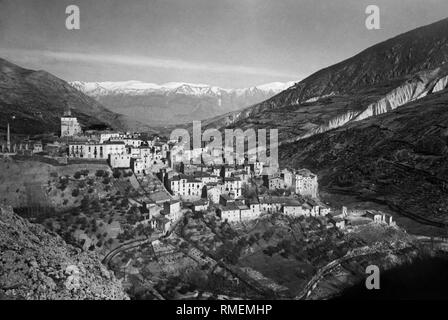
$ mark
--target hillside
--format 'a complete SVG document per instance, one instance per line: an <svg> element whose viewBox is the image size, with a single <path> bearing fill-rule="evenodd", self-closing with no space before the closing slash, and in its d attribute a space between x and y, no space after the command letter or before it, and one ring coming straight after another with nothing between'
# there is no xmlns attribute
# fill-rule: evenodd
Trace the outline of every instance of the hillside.
<svg viewBox="0 0 448 320"><path fill-rule="evenodd" d="M159 85L152 83L146 83L138 81L110 82L85 82L75 81L70 84L77 89L94 98L112 111L126 115L133 119L143 121L154 126L162 126L186 123L196 120L206 119L258 103L271 97L294 84L293 82L282 83L278 82L242 89L228 89L202 84L179 83L175 82Z"/></svg>
<svg viewBox="0 0 448 320"><path fill-rule="evenodd" d="M66 244L59 236L46 230L43 226L31 223L13 213L11 207L1 207L0 212L0 269L0 298L7 299L29 299L48 300L71 299L128 299L120 283L115 278L101 263L99 257L92 253L82 252L78 249Z"/></svg>
<svg viewBox="0 0 448 320"><path fill-rule="evenodd" d="M339 128L291 143L284 144L279 149L281 165L296 167L306 166L318 173L320 178L319 184L322 189L329 192L352 195L361 200L366 200L388 205L393 210L422 223L438 227L445 227L448 222L448 89L400 107L388 113L351 123Z"/></svg>
<svg viewBox="0 0 448 320"><path fill-rule="evenodd" d="M208 125L213 127L232 126L246 128L254 127L279 128L281 141L299 139L303 138L342 126L347 123L387 112L407 103L443 89L447 86L448 68L446 64L448 60L448 18L433 24L413 30L371 47L351 58L337 64L321 70L298 83L294 86L257 105L210 120Z"/></svg>
<svg viewBox="0 0 448 320"><path fill-rule="evenodd" d="M306 167L318 173L320 190L329 195L343 195L360 202L373 202L388 206L391 210L416 222L443 230L448 224L448 168L446 164L448 157L448 18L430 25L416 29L374 46L349 59L314 74L270 99L245 110L210 119L205 123L208 127L249 129L254 128L279 129L279 160L281 165L297 168Z"/></svg>
<svg viewBox="0 0 448 320"><path fill-rule="evenodd" d="M0 59L0 130L4 131L8 120L11 121L11 117L15 115L15 119L12 123L13 133L32 134L52 132L59 133L60 129L60 118L67 108L71 108L73 114L78 117L83 128L101 128L108 127L118 129L134 128L138 127L143 128L147 126L119 114L110 111L96 101L77 90L64 81L44 71L35 71L22 68L3 59Z"/></svg>

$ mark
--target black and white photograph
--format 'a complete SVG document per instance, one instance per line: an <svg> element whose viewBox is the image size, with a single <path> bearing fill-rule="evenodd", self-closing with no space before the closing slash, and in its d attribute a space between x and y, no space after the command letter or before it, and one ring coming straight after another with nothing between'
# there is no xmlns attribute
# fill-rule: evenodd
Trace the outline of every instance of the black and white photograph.
<svg viewBox="0 0 448 320"><path fill-rule="evenodd" d="M169 315L196 319L237 315L260 319L279 313L282 305L296 309L308 304L303 300L326 300L334 306L348 300L448 300L448 0L435 0L0 0L0 300L111 300L144 301L144 309L156 304Z"/></svg>

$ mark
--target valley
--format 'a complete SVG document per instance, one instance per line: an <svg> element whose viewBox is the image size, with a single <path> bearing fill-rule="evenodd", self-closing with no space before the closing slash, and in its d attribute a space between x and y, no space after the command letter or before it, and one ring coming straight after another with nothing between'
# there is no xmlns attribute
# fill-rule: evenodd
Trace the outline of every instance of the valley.
<svg viewBox="0 0 448 320"><path fill-rule="evenodd" d="M238 110L244 107L258 103L269 98L294 84L294 82L282 83L278 82L248 88L236 89L228 89L202 84L179 83L175 82L160 85L136 81L88 83L76 81L70 84L75 88L95 99L112 111L125 115L132 119L144 122L156 128L165 126L180 125L196 120L202 120L220 115L227 112Z"/></svg>
<svg viewBox="0 0 448 320"><path fill-rule="evenodd" d="M349 296L365 278L367 266L374 264L387 274L429 261L444 265L448 246L448 18L376 44L345 60L320 70L298 82L275 82L239 89L226 89L215 86L185 82L151 83L139 81L65 81L45 71L34 71L0 59L0 129L2 138L0 151L0 298L23 299L243 300L256 299L318 300ZM213 143L214 139L190 145L189 138L170 137L172 129L191 129L190 122L198 119L203 129L279 130L278 159L258 155L249 159L247 150L239 152L238 139L229 146ZM258 133L257 147L276 154L262 142Z"/></svg>

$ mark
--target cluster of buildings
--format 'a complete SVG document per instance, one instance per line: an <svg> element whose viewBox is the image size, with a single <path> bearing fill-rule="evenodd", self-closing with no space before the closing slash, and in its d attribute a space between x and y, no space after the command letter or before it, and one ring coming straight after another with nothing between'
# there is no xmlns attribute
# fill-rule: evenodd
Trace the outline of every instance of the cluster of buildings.
<svg viewBox="0 0 448 320"><path fill-rule="evenodd" d="M103 160L107 160L111 168L126 169L131 169L137 175L145 175L151 172L155 173L167 166L167 158L169 149L169 145L158 137L155 137L151 140L145 139L138 133L132 133L106 132L91 132L87 135L79 136L72 136L67 143L68 148L67 153L69 159ZM69 129L70 133L75 130Z"/></svg>
<svg viewBox="0 0 448 320"><path fill-rule="evenodd" d="M55 149L54 156L58 156L57 151L64 147L66 159L107 160L111 168L130 169L138 176L144 176L149 173L155 173L169 194L169 200L165 199L160 203L156 202L139 207L145 222L160 230L166 231L181 218L187 207L196 211L214 213L223 220L230 222L242 222L256 219L264 214L282 214L293 217L308 216L330 216L335 225L340 228L350 225L361 224L363 220L392 225L396 224L390 215L376 211L366 211L360 214L348 214L345 207L340 211L331 212L329 208L318 200L318 176L305 168L298 170L285 168L281 170L257 160L250 163L245 159L237 158L231 163L226 163L224 157L219 161L208 162L202 161L191 161L210 151L205 147L190 149L178 141L165 141L156 136L150 140L137 133L127 133L107 131L89 131L83 132L77 119L68 110L61 119L61 140L48 145L45 149L49 154ZM0 146L0 153L22 152L37 153L44 151L43 143L25 141L18 145L11 144L8 124L7 143ZM285 191L282 196L273 196L268 192L259 192L257 181L261 181L265 190L274 191ZM242 195L246 187L258 190L256 194Z"/></svg>
<svg viewBox="0 0 448 320"><path fill-rule="evenodd" d="M204 165L188 165L188 172L184 167L178 172L174 170L163 173L162 178L168 190L174 195L178 196L186 201L194 201L204 197L211 202L217 204L221 195L227 195L235 199L241 197L243 184L248 182L250 178L250 166L236 166L234 167L226 165L208 167Z"/></svg>
<svg viewBox="0 0 448 320"><path fill-rule="evenodd" d="M259 217L263 214L273 214L278 213L293 217L298 217L303 216L307 217L312 216L325 216L330 213L330 209L316 200L310 198L306 199L299 197L260 196L259 199L248 199L238 200L223 198L222 205L217 211L219 216L229 222L241 222L255 219Z"/></svg>
<svg viewBox="0 0 448 320"><path fill-rule="evenodd" d="M276 170L259 161L250 162L239 159L230 164L226 163L224 158L221 162L206 163L202 161L198 164L187 160L200 156L201 152L206 152L205 147L192 150L183 150L180 146L175 144L173 148L176 152L171 153L170 167L162 171L159 177L171 194L185 202L191 202L195 211L215 212L221 219L230 222L241 222L256 219L264 214L282 213L291 216L315 216L328 214L330 210L318 201L318 185L317 176L308 170L304 169L300 170ZM289 190L290 196L277 197L260 194L248 196L242 194L245 188L257 188L255 180L261 181L266 190Z"/></svg>
<svg viewBox="0 0 448 320"><path fill-rule="evenodd" d="M176 224L182 217L186 210L182 208L180 200L172 199L163 201L162 203L157 203L153 201L149 203L143 202L139 208L142 219L139 223L146 225L149 225L153 229L158 230L164 233L168 232L174 224Z"/></svg>
<svg viewBox="0 0 448 320"><path fill-rule="evenodd" d="M391 215L378 210L349 210L344 205L341 210L336 210L330 213L331 219L334 225L340 229L344 229L348 227L359 226L371 223L382 224L390 226L396 226L396 223Z"/></svg>
<svg viewBox="0 0 448 320"><path fill-rule="evenodd" d="M297 194L314 198L317 198L318 192L318 182L317 175L313 173L307 169L301 169L299 170L289 169L286 168L278 172L265 176L264 182L265 186L271 190L286 189L291 189Z"/></svg>
<svg viewBox="0 0 448 320"><path fill-rule="evenodd" d="M6 139L6 143L0 144L0 154L13 155L15 154L30 155L39 153L43 151L43 145L41 141L34 141L29 139L23 140L19 142L11 142L10 127L9 122L7 125Z"/></svg>

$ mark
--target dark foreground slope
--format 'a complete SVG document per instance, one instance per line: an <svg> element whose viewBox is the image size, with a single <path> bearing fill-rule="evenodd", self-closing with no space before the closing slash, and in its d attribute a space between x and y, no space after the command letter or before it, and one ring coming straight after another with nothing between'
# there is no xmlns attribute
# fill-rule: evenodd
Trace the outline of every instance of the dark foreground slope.
<svg viewBox="0 0 448 320"><path fill-rule="evenodd" d="M128 299L120 283L101 263L99 257L92 253L80 252L80 250L67 244L57 235L46 230L43 226L31 223L13 213L11 207L1 207L0 215L0 299L114 299Z"/></svg>
<svg viewBox="0 0 448 320"><path fill-rule="evenodd" d="M14 116L13 133L31 134L55 132L60 132L60 118L69 107L73 114L78 117L83 128L108 128L127 130L125 129L144 128L145 126L129 119L122 115L110 111L96 101L77 90L64 81L44 71L35 71L22 68L5 60L0 59L0 129L4 130L8 121Z"/></svg>

